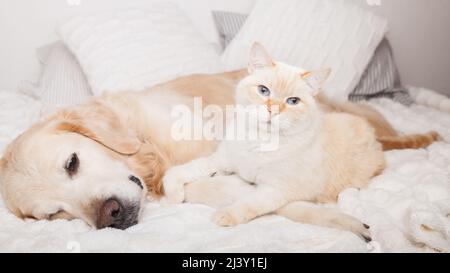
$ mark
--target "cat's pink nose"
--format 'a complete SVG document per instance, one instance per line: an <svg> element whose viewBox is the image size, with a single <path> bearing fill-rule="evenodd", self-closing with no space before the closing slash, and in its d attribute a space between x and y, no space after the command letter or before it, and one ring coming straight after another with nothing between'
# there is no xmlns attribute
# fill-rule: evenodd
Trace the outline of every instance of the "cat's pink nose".
<svg viewBox="0 0 450 273"><path fill-rule="evenodd" d="M272 108L267 108L268 114L269 112L270 117L273 117L279 115L280 113L279 107L270 107Z"/></svg>
<svg viewBox="0 0 450 273"><path fill-rule="evenodd" d="M283 111L285 107L284 103L276 101L268 100L266 106L267 110L271 116L274 116L279 114Z"/></svg>

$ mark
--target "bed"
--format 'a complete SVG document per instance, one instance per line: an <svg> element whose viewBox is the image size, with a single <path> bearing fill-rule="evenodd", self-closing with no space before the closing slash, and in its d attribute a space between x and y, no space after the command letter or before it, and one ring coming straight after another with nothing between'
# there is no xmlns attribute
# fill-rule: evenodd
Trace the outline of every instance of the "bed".
<svg viewBox="0 0 450 273"><path fill-rule="evenodd" d="M369 187L363 190L349 189L341 193L337 207L370 225L374 241L368 245L351 233L293 222L278 216L268 216L234 228L219 228L211 220L212 209L205 206L192 204L170 205L149 202L146 206L141 222L125 231L109 229L93 230L80 220L70 222L59 220L54 222L17 219L0 203L0 251L68 252L268 252L419 252L450 251L450 221L448 217L450 210L450 143L438 142L426 149L386 152L387 167L383 174L375 179ZM416 133L420 131L436 130L448 141L450 137L450 114L431 108L415 104L409 108L391 100L380 99L370 102L400 131L406 133ZM53 107L24 94L2 91L0 95L0 151L15 137L43 115L53 111Z"/></svg>
<svg viewBox="0 0 450 273"><path fill-rule="evenodd" d="M381 112L399 132L407 134L422 133L432 130L438 131L443 139L426 149L386 152L387 167L383 174L375 178L369 187L361 190L348 189L341 193L336 206L341 210L360 219L371 226L373 242L367 244L353 233L293 222L278 216L265 216L249 223L232 228L217 227L211 220L213 209L205 206L193 204L170 205L149 200L145 207L140 223L124 231L111 229L94 230L81 221L39 221L18 219L6 209L0 197L0 252L245 252L450 252L450 126L450 112L446 111L450 99L439 96L439 105L445 107L427 107L422 96L432 97L433 91L411 88L415 102L409 107L390 99L380 98L366 102ZM106 17L85 17L68 23L59 29L59 36L77 60L76 65L66 53L59 51L53 58L64 62L66 82L87 76L84 83L59 86L45 83L61 70L52 68L52 55L45 48L40 50L40 59L44 65L40 85L0 91L0 154L8 143L35 122L54 112L59 106L54 101L74 102L73 92L70 96L55 97L52 91L61 89L86 91L74 97L88 99L87 91L99 96L104 88L131 89L138 90L177 76L197 72L219 72L238 64L234 58L240 49L239 41L223 54L231 56L226 67L227 60L219 56L209 44L191 40L192 36L178 38L185 43L190 43L193 56L196 64L188 63L192 58L184 60L183 70L161 72L157 78L131 76L130 80L122 77L105 78L106 70L101 65L111 67L111 63L90 54L98 48L115 51L115 48L99 47L94 38L84 40L79 37L91 37L86 22L117 29L116 25L101 22ZM356 69L349 74L335 75L336 83L338 93L330 94L341 100L359 84L353 78L361 78L370 59L359 50L355 53L345 52L354 57ZM373 20L374 24L366 27L375 29L372 33L378 33L379 38L369 37L372 46L360 50L374 50L386 32L384 21ZM174 59L155 60L152 65L178 67ZM123 63L121 67L130 66L137 75L142 75L141 67L132 62ZM164 53L153 48L144 54L154 54L155 58ZM235 39L244 41L255 38L246 36L245 32ZM199 62L201 68L208 62L208 69L204 71L198 70ZM130 13L135 17L148 15L140 13ZM251 28L253 24L247 23L244 28ZM290 58L281 53L279 58ZM260 33L263 39L269 33ZM177 21L181 25L186 25L184 21ZM124 71L112 71L122 75ZM161 35L157 41L165 40Z"/></svg>

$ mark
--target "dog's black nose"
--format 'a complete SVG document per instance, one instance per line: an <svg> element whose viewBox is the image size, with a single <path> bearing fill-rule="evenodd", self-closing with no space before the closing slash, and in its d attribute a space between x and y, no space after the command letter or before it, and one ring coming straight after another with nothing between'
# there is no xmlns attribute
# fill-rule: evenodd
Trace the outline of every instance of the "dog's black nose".
<svg viewBox="0 0 450 273"><path fill-rule="evenodd" d="M130 175L129 178L129 180L133 182L138 185L142 190L143 188L143 187L142 183L140 179L133 175Z"/></svg>
<svg viewBox="0 0 450 273"><path fill-rule="evenodd" d="M128 205L124 206L120 201L115 198L110 198L102 203L99 207L97 217L97 222L96 224L98 229L109 227L124 230L133 225L137 224L137 222L139 207L138 205Z"/></svg>

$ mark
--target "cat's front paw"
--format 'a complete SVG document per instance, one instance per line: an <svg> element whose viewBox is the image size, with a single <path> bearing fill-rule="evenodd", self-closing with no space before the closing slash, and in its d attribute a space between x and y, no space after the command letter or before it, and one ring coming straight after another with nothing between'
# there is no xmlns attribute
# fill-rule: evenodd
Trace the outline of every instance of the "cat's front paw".
<svg viewBox="0 0 450 273"><path fill-rule="evenodd" d="M370 230L370 226L353 217L349 215L344 215L340 218L335 220L335 222L338 228L352 232L362 239L367 243L371 242L372 240Z"/></svg>
<svg viewBox="0 0 450 273"><path fill-rule="evenodd" d="M359 228L354 230L353 232L361 238L367 243L369 243L373 240L372 239L370 231L370 226L366 224L363 223L363 224L359 226Z"/></svg>
<svg viewBox="0 0 450 273"><path fill-rule="evenodd" d="M178 173L176 169L172 169L168 171L167 171L163 179L164 194L167 201L172 204L176 204L183 203L185 200L184 184L185 184L182 178Z"/></svg>
<svg viewBox="0 0 450 273"><path fill-rule="evenodd" d="M213 220L217 225L225 227L230 227L238 225L237 219L229 212L226 210L219 210L215 212L213 216Z"/></svg>

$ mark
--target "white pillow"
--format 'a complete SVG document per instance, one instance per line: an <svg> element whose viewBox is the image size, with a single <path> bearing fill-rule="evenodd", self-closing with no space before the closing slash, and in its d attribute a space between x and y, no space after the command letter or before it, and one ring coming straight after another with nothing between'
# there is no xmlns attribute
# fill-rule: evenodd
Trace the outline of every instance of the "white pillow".
<svg viewBox="0 0 450 273"><path fill-rule="evenodd" d="M62 42L55 42L55 43L45 46L37 50L38 57L43 66L42 76L40 80L39 86L35 88L35 94L45 103L56 106L67 106L82 103L90 99L92 95L89 85L83 72L79 64L75 58Z"/></svg>
<svg viewBox="0 0 450 273"><path fill-rule="evenodd" d="M229 70L244 67L247 63L250 46L256 41L262 43L276 60L307 69L317 69L329 66L333 71L324 90L329 97L342 101L347 100L348 96L356 87L376 48L386 34L388 27L387 21L344 0L281 0L277 1L265 0L258 1L242 29L223 53L222 59Z"/></svg>
<svg viewBox="0 0 450 273"><path fill-rule="evenodd" d="M78 59L88 79L94 94L98 95L106 91L114 91L129 90L138 91L180 76L195 73L214 73L223 70L219 56L213 45L209 43L199 34L185 14L174 3L154 3L151 7L138 10L128 10L113 11L95 15L78 17L71 19L60 27L58 32L64 42L72 51Z"/></svg>

